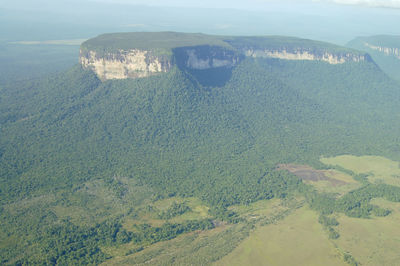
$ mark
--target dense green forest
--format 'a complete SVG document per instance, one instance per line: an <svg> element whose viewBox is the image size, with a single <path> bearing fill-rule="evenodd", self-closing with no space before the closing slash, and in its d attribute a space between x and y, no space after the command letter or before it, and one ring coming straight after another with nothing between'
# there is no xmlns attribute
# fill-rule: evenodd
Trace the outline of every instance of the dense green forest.
<svg viewBox="0 0 400 266"><path fill-rule="evenodd" d="M319 193L288 172L275 170L278 163L305 163L318 168L326 167L319 162L320 156L332 156L340 154L381 155L400 161L399 126L398 122L400 85L389 78L372 62L350 63L332 65L322 62L246 58L228 74L209 76L209 70L189 71L176 67L167 73L142 79L101 81L92 72L76 66L63 73L32 81L20 81L0 87L0 201L1 205L0 252L1 264L96 264L109 259L101 248L114 247L129 242L138 243L137 252L147 245L160 241L171 239L183 233L214 228L216 222L241 223L241 218L228 207L237 204L249 204L263 199L286 198L301 194L315 211L321 212L320 223L326 227L331 238L340 237L334 228L338 222L328 216L335 211L354 217L369 217L372 213L380 216L389 215L388 211L370 204L372 198L383 197L396 202L400 202L400 190L394 186L364 182L362 187L338 199L328 194ZM122 226L127 217L133 217L142 211L139 206L170 197L196 197L209 206L208 218L179 222L169 222L175 217L190 212L191 208L184 203L176 203L164 211L156 211L157 218L169 221L159 227L145 223L135 225L131 232ZM61 210L83 210L78 218Z"/></svg>

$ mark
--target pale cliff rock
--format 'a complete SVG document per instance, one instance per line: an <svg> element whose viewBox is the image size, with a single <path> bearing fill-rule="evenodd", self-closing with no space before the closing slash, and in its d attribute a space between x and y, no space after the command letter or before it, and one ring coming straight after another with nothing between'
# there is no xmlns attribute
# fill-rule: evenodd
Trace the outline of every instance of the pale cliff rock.
<svg viewBox="0 0 400 266"><path fill-rule="evenodd" d="M101 80L134 78L147 77L153 75L167 72L176 64L191 69L203 70L212 68L225 67L233 67L240 61L240 57L232 51L227 50L221 47L214 47L200 46L198 47L190 47L178 48L175 52L175 56L156 56L150 51L135 49L127 50L120 50L116 53L107 53L102 56L98 55L95 51L81 52L80 57L80 63L83 67L92 69ZM179 64L182 60L184 61Z"/></svg>
<svg viewBox="0 0 400 266"><path fill-rule="evenodd" d="M80 64L85 68L92 69L101 80L135 78L146 77L167 72L175 67L188 70L204 70L216 68L233 68L246 57L274 58L286 60L297 60L320 61L332 64L343 64L347 62L354 62L373 61L368 54L327 43L289 37L272 36L256 37L236 37L166 32L157 33L127 33L105 34L89 40L82 44L80 54ZM386 53L400 54L398 50L381 49Z"/></svg>
<svg viewBox="0 0 400 266"><path fill-rule="evenodd" d="M371 43L364 42L364 46L365 46L373 50L375 50L383 53L386 55L391 55L399 59L400 59L400 50L399 48L387 47L378 46L370 44Z"/></svg>
<svg viewBox="0 0 400 266"><path fill-rule="evenodd" d="M249 49L245 51L245 56L256 57L273 58L289 60L301 60L318 61L322 61L326 62L330 64L342 64L348 62L359 62L367 60L364 55L355 55L350 53L342 54L334 54L326 52L319 54L313 53L306 50L298 50L288 51L284 49L282 50L273 50L265 49L263 50L259 49L257 50Z"/></svg>
<svg viewBox="0 0 400 266"><path fill-rule="evenodd" d="M80 59L80 63L83 67L92 69L101 80L134 78L145 77L159 73L166 72L170 70L172 66L172 62L162 57L152 56L149 51L134 49L126 51L120 49L118 53L108 53L103 56L99 56L95 51L90 51L86 53L81 52Z"/></svg>

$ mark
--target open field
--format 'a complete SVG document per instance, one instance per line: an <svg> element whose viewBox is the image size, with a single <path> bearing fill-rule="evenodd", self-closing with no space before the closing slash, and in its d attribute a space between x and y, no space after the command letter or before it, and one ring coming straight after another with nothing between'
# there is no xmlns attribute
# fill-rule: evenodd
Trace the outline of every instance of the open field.
<svg viewBox="0 0 400 266"><path fill-rule="evenodd" d="M198 199L193 197L189 198L172 197L165 199L159 200L152 203L147 202L136 209L134 216L127 216L124 221L123 225L127 230L131 230L135 224L141 224L145 223L149 224L153 226L160 226L167 222L174 223L181 223L185 221L192 220L199 220L209 218L208 209L209 209L202 201ZM160 217L160 214L164 212L168 213L169 209L174 204L184 204L191 209L186 212L167 219Z"/></svg>
<svg viewBox="0 0 400 266"><path fill-rule="evenodd" d="M275 223L283 219L300 205L303 204L303 200L294 198L282 200L278 199L267 200L263 200L247 205L235 205L230 208L247 221L236 224L231 224L221 223L215 229L204 231L198 231L185 234L174 239L153 244L142 248L132 242L112 248L103 248L104 252L113 256L114 258L106 263L110 265L127 264L138 264L167 265L171 264L178 265L202 265L209 264L222 258L234 250L248 235L253 225L259 226L261 224ZM165 220L150 218L156 214L154 210L161 211L167 210L175 203L180 203L185 202L193 210L169 220L176 222L184 221L184 219L201 218L209 217L207 213L202 213L207 207L199 200L195 198L185 198L174 197L157 201L152 204L153 210L153 214L148 212L145 216L139 217L135 220L131 219L126 222L123 226L128 230L133 228L133 224L146 221L154 224L167 222ZM196 212L196 210L202 210L202 212Z"/></svg>
<svg viewBox="0 0 400 266"><path fill-rule="evenodd" d="M108 254L113 254L114 258L105 262L104 265L207 265L221 258L232 251L241 241L247 237L250 227L242 224L231 225L221 226L211 230L205 231L198 231L185 234L171 240L160 242L145 248L141 251L134 253L136 246L131 243L121 246L116 249L103 250Z"/></svg>
<svg viewBox="0 0 400 266"><path fill-rule="evenodd" d="M228 208L241 216L240 217L244 218L249 221L259 220L266 217L270 217L270 216L288 209L288 207L282 204L282 200L278 199L274 199L270 200L261 200L251 204L247 205L235 205Z"/></svg>
<svg viewBox="0 0 400 266"><path fill-rule="evenodd" d="M138 247L131 243L103 251L115 257L106 264L146 264L159 265L171 263L178 265L202 265L214 262L215 265L292 265L295 261L296 265L348 265L344 259L344 254L349 254L362 265L395 265L400 259L398 252L400 248L400 231L397 226L400 222L400 203L395 203L380 199L373 199L371 203L393 212L387 217L372 217L371 219L351 218L343 214L332 214L340 223L335 229L341 237L331 240L327 231L318 221L318 213L305 206L302 199L290 198L284 199L261 200L247 205L234 205L229 208L247 221L234 225L223 225L209 231L188 233L171 240L145 247L140 251L136 251ZM351 174L336 170L316 170L308 166L294 165L281 165L279 169L285 169L298 176L306 183L312 185L320 192L330 192L340 196L360 187L361 183L354 180ZM166 221L156 217L158 213L168 210L174 204L186 204L191 210L168 220L178 222L193 219L207 218L208 207L198 199L173 197L149 203L144 213L132 220L127 219L124 226L129 230L129 221L133 223L145 221L158 226ZM335 164L352 171L356 174L370 172L370 182L388 177L394 178L397 172L396 163L385 158L368 156L363 157L341 156L336 158L325 158L320 160L328 165Z"/></svg>
<svg viewBox="0 0 400 266"><path fill-rule="evenodd" d="M381 207L387 208L392 210L392 212L389 216L383 217L373 217L370 219L366 219L352 218L342 215L337 219L340 223L337 229L341 237L333 241L339 246L342 251L350 253L362 265L399 265L400 257L399 249L400 251L400 203L395 203L380 199L374 199L372 203Z"/></svg>
<svg viewBox="0 0 400 266"><path fill-rule="evenodd" d="M392 185L400 186L400 163L383 157L377 156L363 156L343 155L339 156L330 158L321 158L321 162L327 165L337 165L344 168L352 171L357 174L369 174L368 180L373 183L384 183Z"/></svg>
<svg viewBox="0 0 400 266"><path fill-rule="evenodd" d="M328 238L322 227L318 222L318 215L314 212L305 207L299 209L278 223L260 227L251 233L249 237L242 242L234 251L216 263L215 265L346 265L343 260L341 254L335 247Z"/></svg>

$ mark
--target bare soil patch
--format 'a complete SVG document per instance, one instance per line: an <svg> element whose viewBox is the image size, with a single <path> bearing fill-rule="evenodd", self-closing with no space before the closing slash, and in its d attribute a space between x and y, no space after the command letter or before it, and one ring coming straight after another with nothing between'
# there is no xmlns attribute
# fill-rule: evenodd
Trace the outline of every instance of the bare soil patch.
<svg viewBox="0 0 400 266"><path fill-rule="evenodd" d="M348 184L347 182L341 180L335 179L326 175L328 173L332 175L334 174L334 172L329 170L316 170L311 167L306 165L284 164L279 164L277 168L277 170L286 170L295 175L301 179L307 181L311 181L315 182L320 181L326 181L330 182L333 186L340 186Z"/></svg>

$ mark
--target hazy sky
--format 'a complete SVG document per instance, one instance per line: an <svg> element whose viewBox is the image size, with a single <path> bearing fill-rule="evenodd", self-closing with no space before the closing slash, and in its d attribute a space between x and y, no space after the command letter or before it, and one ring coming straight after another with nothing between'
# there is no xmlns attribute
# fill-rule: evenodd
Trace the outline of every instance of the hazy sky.
<svg viewBox="0 0 400 266"><path fill-rule="evenodd" d="M263 9L268 8L268 6L274 3L284 3L282 2L301 4L314 3L331 3L345 5L355 5L371 7L400 8L400 0L279 0L249 0L245 1L241 0L204 0L200 1L180 0L88 0L93 1L115 3L127 3L137 5L169 6L190 7L224 8L232 8L256 10L261 8Z"/></svg>
<svg viewBox="0 0 400 266"><path fill-rule="evenodd" d="M166 31L199 32L224 35L287 35L327 41L343 44L357 36L365 36L381 34L400 35L400 0L34 0L0 0L0 40L51 40L75 38L79 39L91 37L107 32L136 31Z"/></svg>
<svg viewBox="0 0 400 266"><path fill-rule="evenodd" d="M30 6L43 7L43 2L53 6L77 3L94 2L118 3L136 5L161 6L193 7L214 8L229 8L253 10L268 9L271 5L284 4L290 3L295 5L304 4L331 3L341 5L351 5L373 7L398 8L400 9L400 0L245 0L247 1L239 0L38 0L34 1L30 0L2 0L0 3L0 7L5 7L9 6L22 8L25 6Z"/></svg>

